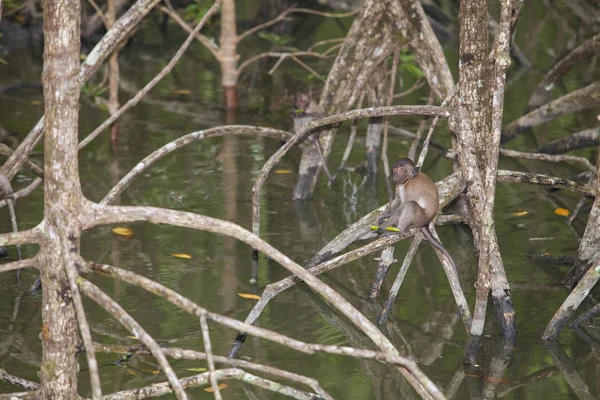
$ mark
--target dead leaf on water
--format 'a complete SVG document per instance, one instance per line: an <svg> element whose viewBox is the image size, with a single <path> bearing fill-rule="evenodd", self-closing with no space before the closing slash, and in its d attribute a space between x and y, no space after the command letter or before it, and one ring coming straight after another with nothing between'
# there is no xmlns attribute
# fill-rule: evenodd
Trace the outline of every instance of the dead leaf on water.
<svg viewBox="0 0 600 400"><path fill-rule="evenodd" d="M274 171L275 174L291 174L292 172L291 170L287 169L279 169Z"/></svg>
<svg viewBox="0 0 600 400"><path fill-rule="evenodd" d="M143 375L138 372L130 369L124 369L120 372L123 373L128 373L137 377L139 377Z"/></svg>
<svg viewBox="0 0 600 400"><path fill-rule="evenodd" d="M228 385L227 383L222 383L218 385L218 389L220 390L225 388L229 386ZM204 391L213 393L213 388L209 386L209 387L204 388Z"/></svg>
<svg viewBox="0 0 600 400"><path fill-rule="evenodd" d="M555 214L562 216L568 216L570 215L570 211L566 209L562 208L558 208L554 210Z"/></svg>
<svg viewBox="0 0 600 400"><path fill-rule="evenodd" d="M513 216L518 217L524 216L528 214L528 211L523 211L519 212L515 212L511 215Z"/></svg>
<svg viewBox="0 0 600 400"><path fill-rule="evenodd" d="M191 91L186 89L177 89L172 91L173 94L184 94L186 95L191 93Z"/></svg>
<svg viewBox="0 0 600 400"><path fill-rule="evenodd" d="M133 235L133 231L131 229L123 227L117 227L112 229L112 232L118 235L126 237L130 237Z"/></svg>
<svg viewBox="0 0 600 400"><path fill-rule="evenodd" d="M196 372L203 372L207 371L207 368L199 367L197 368L190 368L186 369L189 371Z"/></svg>
<svg viewBox="0 0 600 400"><path fill-rule="evenodd" d="M191 255L184 253L172 253L171 256L173 257L186 259L190 259L192 258Z"/></svg>
<svg viewBox="0 0 600 400"><path fill-rule="evenodd" d="M237 293L240 297L248 299L256 299L256 300L260 299L260 296L255 294L243 293Z"/></svg>
<svg viewBox="0 0 600 400"><path fill-rule="evenodd" d="M38 100L35 100L31 101L31 104L34 105L38 105L42 104L42 102Z"/></svg>

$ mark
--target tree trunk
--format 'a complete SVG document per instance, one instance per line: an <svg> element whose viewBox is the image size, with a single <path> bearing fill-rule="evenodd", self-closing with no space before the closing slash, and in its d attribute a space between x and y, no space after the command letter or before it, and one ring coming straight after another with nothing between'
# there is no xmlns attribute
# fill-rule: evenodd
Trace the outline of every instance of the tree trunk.
<svg viewBox="0 0 600 400"><path fill-rule="evenodd" d="M223 0L222 4L221 15L220 53L219 62L220 60L222 78L221 78L224 94L224 106L227 108L235 108L237 104L237 92L236 88L237 82L237 64L239 57L237 53L237 44L238 40L236 30L236 12L234 0Z"/></svg>
<svg viewBox="0 0 600 400"><path fill-rule="evenodd" d="M44 2L44 62L43 81L45 112L45 135L44 148L45 154L44 227L47 234L40 252L40 268L43 294L42 301L42 314L43 324L41 337L43 351L41 373L41 398L46 399L77 399L77 362L76 353L78 342L76 317L65 268L70 252L79 253L79 224L75 217L79 214L78 206L82 197L78 171L77 152L79 99L80 89L79 79L80 27L80 0L48 0Z"/></svg>

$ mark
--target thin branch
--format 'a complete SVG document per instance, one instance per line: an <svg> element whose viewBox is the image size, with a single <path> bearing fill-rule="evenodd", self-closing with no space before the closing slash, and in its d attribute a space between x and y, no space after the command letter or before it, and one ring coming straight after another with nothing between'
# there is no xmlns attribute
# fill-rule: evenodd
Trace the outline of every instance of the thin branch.
<svg viewBox="0 0 600 400"><path fill-rule="evenodd" d="M234 368L215 371L215 376L217 380L235 379L247 383L278 393L301 400L309 400L314 399L314 394L303 392L298 390L248 373L242 370ZM173 392L168 382L163 382L136 389L128 390L115 393L103 397L103 400L136 400L148 397L156 397ZM210 374L207 372L193 376L180 379L183 387L188 388L197 387L208 383Z"/></svg>
<svg viewBox="0 0 600 400"><path fill-rule="evenodd" d="M40 228L35 226L34 228L16 233L8 233L0 234L0 246L12 246L30 244L36 244L41 242L44 237Z"/></svg>
<svg viewBox="0 0 600 400"><path fill-rule="evenodd" d="M0 381L4 381L13 385L19 386L29 391L35 391L40 389L40 384L9 374L4 369L0 368Z"/></svg>
<svg viewBox="0 0 600 400"><path fill-rule="evenodd" d="M0 265L0 273L14 270L18 270L23 268L32 267L37 268L38 261L37 256L28 259L13 261Z"/></svg>
<svg viewBox="0 0 600 400"><path fill-rule="evenodd" d="M426 80L422 78L418 78L415 82L410 88L406 90L396 94L394 94L394 99L401 98L406 96L410 94L424 86L426 82Z"/></svg>
<svg viewBox="0 0 600 400"><path fill-rule="evenodd" d="M69 262L65 262L65 271L68 279L75 310L80 334L82 338L87 360L91 384L92 396L92 400L99 400L102 395L101 385L97 361L93 347L93 343L90 328L88 323L77 283L79 275L73 263ZM65 254L71 254L67 248Z"/></svg>
<svg viewBox="0 0 600 400"><path fill-rule="evenodd" d="M108 28L108 24L103 12L102 11L99 6L98 6L94 0L87 0L88 2L96 12L100 18L102 20L105 27Z"/></svg>
<svg viewBox="0 0 600 400"><path fill-rule="evenodd" d="M284 53L280 52L267 52L261 53L248 59L241 64L237 69L238 75L248 66L252 63L264 58L279 58L278 63L281 63L285 58L293 56L299 57L300 56L310 56L325 59L328 57L320 53L308 51L299 51L297 52Z"/></svg>
<svg viewBox="0 0 600 400"><path fill-rule="evenodd" d="M500 149L500 155L510 157L516 158L531 159L548 161L557 162L572 162L580 164L595 174L597 172L595 167L586 159L582 157L575 156L561 155L552 155L541 153L533 153L523 152L505 149Z"/></svg>
<svg viewBox="0 0 600 400"><path fill-rule="evenodd" d="M226 135L246 135L268 137L279 140L287 140L293 136L290 132L270 128L262 127L238 125L232 125L228 126L222 126L194 132L181 137L164 145L143 159L115 185L105 197L100 202L100 204L108 204L128 187L132 181L154 163L170 153L186 145L203 139L223 136Z"/></svg>
<svg viewBox="0 0 600 400"><path fill-rule="evenodd" d="M222 56L219 51L219 46L212 40L206 36L198 32L193 35L203 46L209 50L219 62ZM189 24L184 21L176 12L167 8L163 6L158 6L157 8L164 13L173 19L182 28L189 33L191 33L194 31Z"/></svg>
<svg viewBox="0 0 600 400"><path fill-rule="evenodd" d="M238 44L246 38L255 33L259 31L275 24L281 21L286 19L289 14L294 12L296 6L291 6L273 19L264 23L255 26L249 29L237 37L237 42Z"/></svg>
<svg viewBox="0 0 600 400"><path fill-rule="evenodd" d="M311 388L325 400L334 400L329 394L323 390L316 379L297 374L274 367L242 360L215 355L213 354L214 362L240 368L257 371L273 376L289 380L295 383L304 384ZM121 354L125 353L144 354L151 354L147 348L140 346L129 347L127 346L102 344L94 343L94 350L97 352L108 352ZM167 357L176 359L195 360L207 360L206 353L178 348L171 347L169 348L160 348Z"/></svg>
<svg viewBox="0 0 600 400"><path fill-rule="evenodd" d="M293 13L303 13L316 15L321 16L328 18L344 18L356 15L359 11L359 9L344 13L330 13L313 10L304 8L295 8Z"/></svg>
<svg viewBox="0 0 600 400"><path fill-rule="evenodd" d="M311 45L307 50L308 51L313 51L316 47L320 47L320 46L332 43L339 43L344 41L346 39L344 38L337 38L335 39L331 39L319 41Z"/></svg>
<svg viewBox="0 0 600 400"><path fill-rule="evenodd" d="M222 398L215 373L215 365L213 357L211 342L210 337L209 330L206 318L206 312L200 316L200 322L206 356L207 363L209 368L209 378L211 386L213 390L214 396L216 400L222 400Z"/></svg>
<svg viewBox="0 0 600 400"><path fill-rule="evenodd" d="M210 17L218 11L221 0L216 0L186 39L169 62L151 81L123 106L120 108L103 123L84 139L80 143L78 147L80 151L115 121L125 112L132 107L138 104L141 99L174 68L176 64L183 55L193 40L195 35L203 27Z"/></svg>
<svg viewBox="0 0 600 400"><path fill-rule="evenodd" d="M39 178L34 179L28 186L18 191L13 194L14 198L14 200L25 197L28 195L43 182L42 178L37 177ZM2 199L1 201L0 199L0 207L5 207L3 206L7 205L6 199Z"/></svg>
<svg viewBox="0 0 600 400"><path fill-rule="evenodd" d="M524 183L540 185L552 187L552 188L563 189L593 197L596 196L596 191L593 187L570 180L539 174L529 173L517 171L499 170L498 169L497 182L520 183Z"/></svg>
<svg viewBox="0 0 600 400"><path fill-rule="evenodd" d="M159 345L152 336L147 333L120 305L112 299L96 286L90 282L82 278L78 278L77 283L81 291L87 296L97 303L114 317L123 326L129 331L152 352L166 376L178 399L184 400L188 398L181 383L161 350Z"/></svg>

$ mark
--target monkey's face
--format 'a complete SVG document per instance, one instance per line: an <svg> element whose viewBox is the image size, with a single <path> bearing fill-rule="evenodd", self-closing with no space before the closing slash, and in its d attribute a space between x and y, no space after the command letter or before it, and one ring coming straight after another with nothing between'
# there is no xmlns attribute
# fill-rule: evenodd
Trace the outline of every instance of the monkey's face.
<svg viewBox="0 0 600 400"><path fill-rule="evenodd" d="M413 163L410 159L406 158L402 158L397 161L394 165L393 170L392 179L395 185L405 184L408 180L416 176L418 172L415 168Z"/></svg>

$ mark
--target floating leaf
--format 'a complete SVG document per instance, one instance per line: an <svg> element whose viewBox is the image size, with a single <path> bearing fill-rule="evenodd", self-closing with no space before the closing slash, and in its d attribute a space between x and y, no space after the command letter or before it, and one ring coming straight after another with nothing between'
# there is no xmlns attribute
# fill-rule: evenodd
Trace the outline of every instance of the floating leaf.
<svg viewBox="0 0 600 400"><path fill-rule="evenodd" d="M288 174L292 173L292 171L287 169L279 169L274 171L275 174Z"/></svg>
<svg viewBox="0 0 600 400"><path fill-rule="evenodd" d="M558 208L554 210L555 214L562 216L568 216L570 215L570 211L566 209L562 208Z"/></svg>
<svg viewBox="0 0 600 400"><path fill-rule="evenodd" d="M185 89L177 89L172 91L173 94L179 94L186 95L191 93L191 90Z"/></svg>
<svg viewBox="0 0 600 400"><path fill-rule="evenodd" d="M38 100L35 100L31 101L31 104L34 105L38 105L42 104L42 102Z"/></svg>
<svg viewBox="0 0 600 400"><path fill-rule="evenodd" d="M123 227L117 227L112 229L112 232L118 235L126 237L130 237L133 235L133 231L131 229Z"/></svg>
<svg viewBox="0 0 600 400"><path fill-rule="evenodd" d="M190 368L186 369L189 371L196 372L203 372L207 371L207 368L201 367L197 367L199 368Z"/></svg>
<svg viewBox="0 0 600 400"><path fill-rule="evenodd" d="M184 253L172 253L171 256L173 257L186 259L190 259L192 258L191 255Z"/></svg>
<svg viewBox="0 0 600 400"><path fill-rule="evenodd" d="M260 296L255 294L243 293L237 293L238 295L239 296L246 299L260 299Z"/></svg>
<svg viewBox="0 0 600 400"><path fill-rule="evenodd" d="M523 211L519 212L514 212L512 215L516 217L519 217L524 216L528 214L528 211Z"/></svg>
<svg viewBox="0 0 600 400"><path fill-rule="evenodd" d="M227 383L222 383L218 385L218 389L220 390L225 388L229 386L228 385ZM213 388L209 386L209 387L204 388L204 391L213 393Z"/></svg>

